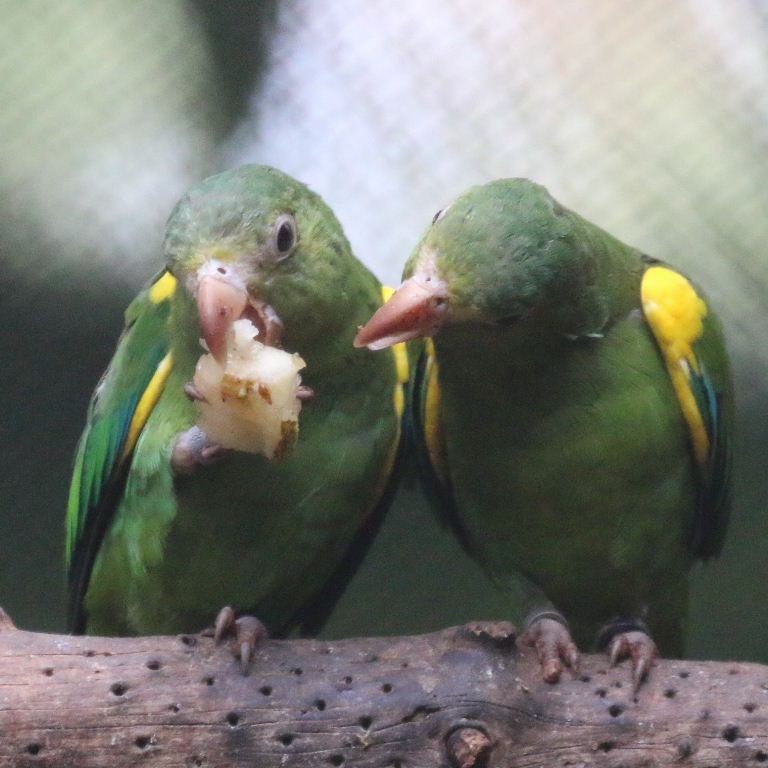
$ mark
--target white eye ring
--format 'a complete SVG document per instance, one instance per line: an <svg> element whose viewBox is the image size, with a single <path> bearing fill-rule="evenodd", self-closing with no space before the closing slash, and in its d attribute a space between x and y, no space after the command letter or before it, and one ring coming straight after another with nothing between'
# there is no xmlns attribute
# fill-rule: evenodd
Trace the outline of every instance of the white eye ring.
<svg viewBox="0 0 768 768"><path fill-rule="evenodd" d="M277 218L273 227L272 242L272 250L277 261L287 258L292 255L298 242L298 229L293 215L287 213L281 215Z"/></svg>

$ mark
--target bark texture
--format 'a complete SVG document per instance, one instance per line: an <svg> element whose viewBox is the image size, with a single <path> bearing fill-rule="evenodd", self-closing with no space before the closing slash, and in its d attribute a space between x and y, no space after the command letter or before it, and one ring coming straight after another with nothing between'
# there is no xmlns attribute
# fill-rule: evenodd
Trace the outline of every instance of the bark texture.
<svg viewBox="0 0 768 768"><path fill-rule="evenodd" d="M23 632L0 618L0 766L204 766L414 768L424 766L461 768L576 767L625 768L680 765L686 768L768 766L768 667L749 663L658 661L649 680L635 694L626 663L610 669L603 656L585 656L580 673L551 686L542 682L532 653L516 649L511 624L470 625L421 636L323 641L264 641L257 649L249 676L242 676L231 645L214 646L211 638L198 635L133 638L74 637Z"/></svg>

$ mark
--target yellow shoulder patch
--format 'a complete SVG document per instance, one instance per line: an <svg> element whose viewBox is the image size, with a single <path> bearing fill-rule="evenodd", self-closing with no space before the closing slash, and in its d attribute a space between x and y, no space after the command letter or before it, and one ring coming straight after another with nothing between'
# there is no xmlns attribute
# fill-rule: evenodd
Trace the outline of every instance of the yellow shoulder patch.
<svg viewBox="0 0 768 768"><path fill-rule="evenodd" d="M406 405L405 392L409 377L409 367L406 346L404 342L392 346L391 350L394 358L396 369L396 380L393 390L393 405L397 421L396 435L387 458L383 466L375 497L379 500L388 484L393 482L392 474L399 454L402 434L402 420ZM382 285L380 289L383 304L387 301L394 292L393 288Z"/></svg>
<svg viewBox="0 0 768 768"><path fill-rule="evenodd" d="M409 366L406 345L403 341L391 347L395 360L397 376L397 381L394 392L394 403L396 412L398 417L402 417L405 407L405 387L409 379ZM384 304L391 297L394 292L393 287L381 285L381 293Z"/></svg>
<svg viewBox="0 0 768 768"><path fill-rule="evenodd" d="M170 272L165 271L159 279L150 287L149 294L150 301L157 304L171 297L175 292L177 285L177 280Z"/></svg>
<svg viewBox="0 0 768 768"><path fill-rule="evenodd" d="M172 353L169 352L161 361L139 401L133 415L121 458L128 456L133 450L141 432L149 416L161 395L166 381L172 369Z"/></svg>
<svg viewBox="0 0 768 768"><path fill-rule="evenodd" d="M644 273L641 285L641 301L644 314L663 356L691 435L696 461L703 467L707 462L710 450L710 440L691 385L691 370L700 373L700 366L692 345L703 335L703 320L707 314L707 306L686 278L673 270L662 266L652 266Z"/></svg>
<svg viewBox="0 0 768 768"><path fill-rule="evenodd" d="M437 359L432 338L425 338L425 349L427 357L424 375L424 384L426 388L423 404L423 424L425 441L431 464L436 474L443 483L447 483L448 473L445 456L444 440L440 418L440 390Z"/></svg>

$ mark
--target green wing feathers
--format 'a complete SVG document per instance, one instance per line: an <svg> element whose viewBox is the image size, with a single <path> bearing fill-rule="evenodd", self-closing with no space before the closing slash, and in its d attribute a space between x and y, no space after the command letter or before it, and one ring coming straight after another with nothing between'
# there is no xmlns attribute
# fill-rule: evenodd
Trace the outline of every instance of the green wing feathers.
<svg viewBox="0 0 768 768"><path fill-rule="evenodd" d="M89 406L86 425L77 450L67 509L66 559L71 587L70 624L77 624L81 600L99 544L120 500L132 449L171 366L167 325L176 280L164 270L139 294L126 310L126 326L120 338L113 360L96 389Z"/></svg>

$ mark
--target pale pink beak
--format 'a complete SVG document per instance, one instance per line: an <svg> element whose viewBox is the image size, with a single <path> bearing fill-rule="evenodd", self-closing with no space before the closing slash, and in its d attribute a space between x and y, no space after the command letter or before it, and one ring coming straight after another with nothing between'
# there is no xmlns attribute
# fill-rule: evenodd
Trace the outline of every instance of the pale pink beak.
<svg viewBox="0 0 768 768"><path fill-rule="evenodd" d="M227 280L208 274L199 278L197 290L197 303L202 333L209 351L221 363L226 362L226 351L227 333L234 322L241 317L248 303L248 296L245 289Z"/></svg>
<svg viewBox="0 0 768 768"><path fill-rule="evenodd" d="M435 278L425 279L414 276L405 281L386 302L359 331L353 343L355 347L367 347L372 350L379 350L414 338L433 335L438 329L442 321L447 304L447 297L444 282Z"/></svg>

